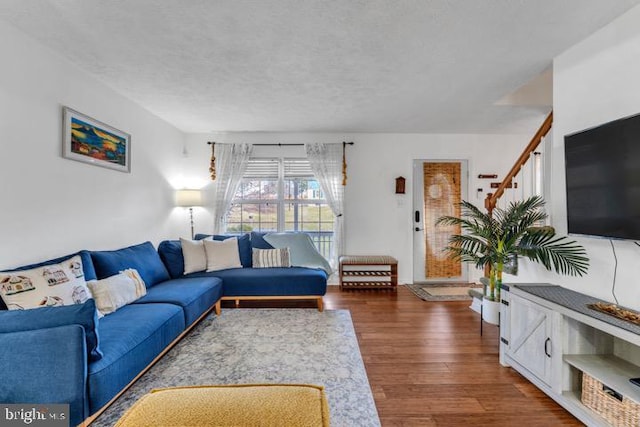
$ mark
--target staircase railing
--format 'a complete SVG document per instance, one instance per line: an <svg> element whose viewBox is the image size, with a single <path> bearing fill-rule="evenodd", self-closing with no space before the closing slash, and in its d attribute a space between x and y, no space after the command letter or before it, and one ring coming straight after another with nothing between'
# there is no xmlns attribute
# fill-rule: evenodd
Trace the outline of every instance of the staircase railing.
<svg viewBox="0 0 640 427"><path fill-rule="evenodd" d="M512 187L512 180L519 172L539 145L542 140L547 134L552 127L553 117L553 111L551 111L543 123L517 160L516 162L500 184L494 193L488 193L484 203L489 215L491 215L497 204L498 200L504 193L505 189Z"/></svg>

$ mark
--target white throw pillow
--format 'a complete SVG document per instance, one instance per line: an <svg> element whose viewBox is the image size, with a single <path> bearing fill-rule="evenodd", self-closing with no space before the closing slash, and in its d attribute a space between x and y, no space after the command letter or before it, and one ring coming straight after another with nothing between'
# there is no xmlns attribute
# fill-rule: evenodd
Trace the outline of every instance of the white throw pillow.
<svg viewBox="0 0 640 427"><path fill-rule="evenodd" d="M262 268L285 267L291 267L289 248L273 249L263 249L253 248L253 256L252 263L254 268Z"/></svg>
<svg viewBox="0 0 640 427"><path fill-rule="evenodd" d="M207 272L233 268L242 268L239 255L238 242L236 237L233 237L220 241L204 239L204 244L207 260Z"/></svg>
<svg viewBox="0 0 640 427"><path fill-rule="evenodd" d="M189 240L181 238L180 239L184 261L184 274L203 271L207 270L207 256L205 251L204 242L201 240Z"/></svg>
<svg viewBox="0 0 640 427"><path fill-rule="evenodd" d="M136 300L146 294L146 286L135 269L128 269L116 275L101 280L91 281L87 283L90 288L98 310L100 314L105 315L114 312L118 309Z"/></svg>
<svg viewBox="0 0 640 427"><path fill-rule="evenodd" d="M85 303L92 295L87 287L84 276L81 257L77 255L59 263L27 270L8 272L0 272L0 295L7 306L9 310L37 308L47 306L60 306Z"/></svg>
<svg viewBox="0 0 640 427"><path fill-rule="evenodd" d="M133 280L136 286L136 294L138 298L145 296L147 292L145 283L141 276L137 270L132 268L130 268L119 272L126 275Z"/></svg>

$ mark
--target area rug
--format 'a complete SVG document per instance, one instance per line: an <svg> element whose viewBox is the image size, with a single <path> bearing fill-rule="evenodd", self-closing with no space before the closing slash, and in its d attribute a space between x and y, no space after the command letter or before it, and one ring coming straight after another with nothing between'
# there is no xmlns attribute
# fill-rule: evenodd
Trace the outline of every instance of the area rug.
<svg viewBox="0 0 640 427"><path fill-rule="evenodd" d="M328 310L321 312L311 309L223 309L221 316L211 315L203 321L144 375L122 396L94 422L91 426L112 426L136 400L154 388L187 385L220 384L276 383L316 384L324 386L328 398L332 426L379 426L380 423L350 315L349 310Z"/></svg>
<svg viewBox="0 0 640 427"><path fill-rule="evenodd" d="M482 285L473 283L433 283L423 284L406 284L407 288L411 290L416 296L425 301L445 301L468 300L472 299L468 294L468 290L471 288L482 289Z"/></svg>

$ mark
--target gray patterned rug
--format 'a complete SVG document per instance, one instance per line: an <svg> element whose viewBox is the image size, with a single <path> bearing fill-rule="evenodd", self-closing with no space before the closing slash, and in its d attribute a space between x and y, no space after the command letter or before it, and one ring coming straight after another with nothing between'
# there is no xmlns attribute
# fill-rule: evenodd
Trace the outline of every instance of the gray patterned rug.
<svg viewBox="0 0 640 427"><path fill-rule="evenodd" d="M379 420L349 311L345 310L327 310L321 313L312 309L223 309L221 317L213 315L204 320L167 354L94 422L91 426L111 426L140 397L154 388L187 385L210 384L282 383L301 383L323 385L329 401L331 426L380 426Z"/></svg>

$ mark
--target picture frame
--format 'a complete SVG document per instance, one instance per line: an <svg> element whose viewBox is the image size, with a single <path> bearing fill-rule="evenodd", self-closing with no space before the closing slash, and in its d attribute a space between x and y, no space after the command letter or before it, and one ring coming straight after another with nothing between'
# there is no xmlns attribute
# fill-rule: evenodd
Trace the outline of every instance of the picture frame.
<svg viewBox="0 0 640 427"><path fill-rule="evenodd" d="M63 139L62 156L65 158L123 172L130 173L131 169L131 138L129 134L79 112L67 107L63 107Z"/></svg>

